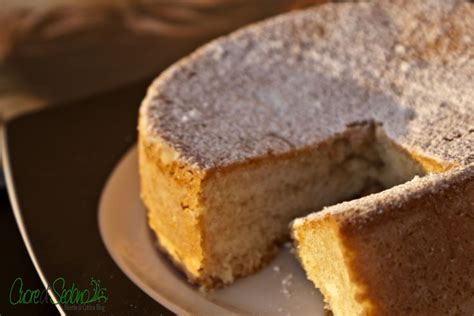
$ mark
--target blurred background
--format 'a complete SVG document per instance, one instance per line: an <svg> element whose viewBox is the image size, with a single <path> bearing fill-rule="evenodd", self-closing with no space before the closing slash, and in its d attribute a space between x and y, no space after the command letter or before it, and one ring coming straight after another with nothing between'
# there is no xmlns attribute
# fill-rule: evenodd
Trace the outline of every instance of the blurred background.
<svg viewBox="0 0 474 316"><path fill-rule="evenodd" d="M141 80L150 80L171 63L207 41L244 25L276 14L317 4L325 0L113 0L2 0L0 11L0 120L4 121L18 114L67 101L88 96Z"/></svg>

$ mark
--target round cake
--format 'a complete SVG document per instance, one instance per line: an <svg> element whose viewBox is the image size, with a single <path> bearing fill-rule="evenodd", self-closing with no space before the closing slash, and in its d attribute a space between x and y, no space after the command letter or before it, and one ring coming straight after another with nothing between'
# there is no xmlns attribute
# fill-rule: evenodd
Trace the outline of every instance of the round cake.
<svg viewBox="0 0 474 316"><path fill-rule="evenodd" d="M335 315L450 314L472 314L474 307L474 51L474 5L466 1L413 1L393 0L364 3L332 3L270 19L214 41L169 68L151 85L140 110L139 129L139 151L142 197L147 208L150 227L156 234L160 246L193 282L207 289L231 283L237 278L256 272L273 258L281 244L294 236L298 256L309 277L322 292Z"/></svg>

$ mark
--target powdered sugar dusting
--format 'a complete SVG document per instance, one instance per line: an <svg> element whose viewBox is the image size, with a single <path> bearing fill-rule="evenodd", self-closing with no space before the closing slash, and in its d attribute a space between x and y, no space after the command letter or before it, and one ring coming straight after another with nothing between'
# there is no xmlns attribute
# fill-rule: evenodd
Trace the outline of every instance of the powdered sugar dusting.
<svg viewBox="0 0 474 316"><path fill-rule="evenodd" d="M281 291L287 298L291 297L291 288L293 280L293 274L289 273L283 278L281 283L282 285Z"/></svg>
<svg viewBox="0 0 474 316"><path fill-rule="evenodd" d="M465 164L474 159L474 100L473 84L474 72L474 49L471 32L474 27L474 5L462 1L452 0L445 1L430 0L426 1L407 1L400 7L392 1L381 1L375 3L339 3L327 4L314 9L285 15L243 30L206 46L162 74L150 90L140 113L149 139L163 139L179 152L182 158L205 169L224 166L267 154L279 154L318 143L344 130L348 124L359 121L374 120L382 123L388 135L402 146L427 156L452 163Z"/></svg>

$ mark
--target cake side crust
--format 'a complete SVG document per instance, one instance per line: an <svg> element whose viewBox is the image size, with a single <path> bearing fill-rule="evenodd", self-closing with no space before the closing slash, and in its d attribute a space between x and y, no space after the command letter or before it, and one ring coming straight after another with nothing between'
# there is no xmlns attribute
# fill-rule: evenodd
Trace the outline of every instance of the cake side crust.
<svg viewBox="0 0 474 316"><path fill-rule="evenodd" d="M175 263L180 263L181 267L191 280L198 280L205 259L202 244L202 217L198 192L200 188L200 173L193 173L187 166L179 164L173 157L173 152L164 145L160 148L156 142L150 143L140 135L138 144L141 187L141 197L146 207L149 225L156 235L161 249L165 250Z"/></svg>

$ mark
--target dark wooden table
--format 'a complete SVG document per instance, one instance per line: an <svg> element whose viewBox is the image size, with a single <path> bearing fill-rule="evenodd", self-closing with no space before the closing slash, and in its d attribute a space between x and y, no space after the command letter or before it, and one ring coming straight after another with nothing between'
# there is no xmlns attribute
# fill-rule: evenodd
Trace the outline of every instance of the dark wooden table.
<svg viewBox="0 0 474 316"><path fill-rule="evenodd" d="M70 283L74 282L79 288L88 288L91 277L99 279L106 288L109 299L104 305L106 314L122 315L141 314L167 315L172 313L150 298L130 281L110 258L99 235L97 217L98 203L103 186L113 168L122 156L136 141L136 128L138 108L148 86L149 80L120 88L97 97L49 108L39 112L22 116L7 122L5 133L5 160L10 164L10 172L13 183L9 188L19 203L19 208L34 251L46 279L50 282L58 277L63 277ZM2 274L0 298L0 315L28 313L57 314L56 310L49 304L40 305L10 306L8 302L8 293L11 282L18 276L22 276L28 288L42 288L41 282L35 273L17 229L5 192L3 192L0 201L1 212L0 229L3 244L6 250L2 258ZM67 314L83 314L85 311L71 312Z"/></svg>
<svg viewBox="0 0 474 316"><path fill-rule="evenodd" d="M14 306L9 303L9 296L10 286L17 277L21 276L26 284L32 288L42 288L43 286L29 257L16 224L6 190L0 190L0 235L2 248L4 249L1 261L0 278L0 315L31 315L35 314L48 315L57 315L58 313L54 306L45 304L39 305L22 305Z"/></svg>

